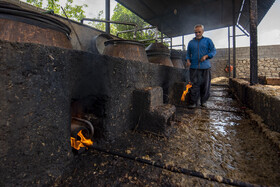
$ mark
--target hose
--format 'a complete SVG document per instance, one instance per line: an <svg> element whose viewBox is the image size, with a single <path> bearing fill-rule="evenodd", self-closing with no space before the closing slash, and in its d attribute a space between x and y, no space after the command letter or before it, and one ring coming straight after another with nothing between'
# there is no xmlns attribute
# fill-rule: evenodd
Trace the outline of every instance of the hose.
<svg viewBox="0 0 280 187"><path fill-rule="evenodd" d="M230 185L244 187L262 187L262 185L257 185L241 181L233 179L225 178L224 177L211 174L204 174L200 172L193 170L191 170L175 166L168 165L161 163L157 163L157 162L144 159L137 157L135 157L128 155L112 151L104 149L99 147L91 146L89 148L105 153L112 155L117 156L128 159L137 161L138 162L143 163L154 166L160 168L168 170L172 172L184 174L200 178L211 181L213 181Z"/></svg>

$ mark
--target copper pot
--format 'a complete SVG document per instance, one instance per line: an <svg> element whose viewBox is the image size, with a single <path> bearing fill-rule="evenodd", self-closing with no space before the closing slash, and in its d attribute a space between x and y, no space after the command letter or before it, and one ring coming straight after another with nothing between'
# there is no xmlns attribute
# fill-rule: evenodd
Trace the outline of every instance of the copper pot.
<svg viewBox="0 0 280 187"><path fill-rule="evenodd" d="M0 5L0 39L9 41L14 42L19 42L34 43L65 48L72 48L72 46L68 36L69 36L71 31L70 28L63 23L57 20L52 17L35 12L27 10L13 4L5 2L1 2Z"/></svg>
<svg viewBox="0 0 280 187"><path fill-rule="evenodd" d="M183 69L185 68L183 62L182 58L182 54L181 51L176 50L172 49L171 52L171 60L173 64L174 67Z"/></svg>
<svg viewBox="0 0 280 187"><path fill-rule="evenodd" d="M127 60L131 60L145 62L149 62L146 54L145 49L143 44L135 41L127 40L110 40L105 42L105 48L103 52L104 56L105 55L122 58Z"/></svg>
<svg viewBox="0 0 280 187"><path fill-rule="evenodd" d="M162 44L163 43L156 43L158 42L150 44L146 49L146 51L149 61L149 62L157 64L162 65L173 67L172 60L171 62L170 56L170 52L167 47Z"/></svg>

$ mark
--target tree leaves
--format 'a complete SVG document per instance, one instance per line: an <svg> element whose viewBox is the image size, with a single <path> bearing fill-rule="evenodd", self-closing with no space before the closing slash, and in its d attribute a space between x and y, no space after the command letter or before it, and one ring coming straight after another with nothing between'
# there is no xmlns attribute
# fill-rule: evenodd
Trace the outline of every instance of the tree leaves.
<svg viewBox="0 0 280 187"><path fill-rule="evenodd" d="M80 6L76 5L73 5L73 0L67 0L64 10L68 18L71 19L78 21L85 17L85 10L84 12L83 8L88 6L85 4ZM55 14L62 15L60 16L66 17L64 13L61 9L60 7L59 0L48 0L47 3L46 7L43 7L43 0L26 0L26 2L37 7L49 10L53 10Z"/></svg>

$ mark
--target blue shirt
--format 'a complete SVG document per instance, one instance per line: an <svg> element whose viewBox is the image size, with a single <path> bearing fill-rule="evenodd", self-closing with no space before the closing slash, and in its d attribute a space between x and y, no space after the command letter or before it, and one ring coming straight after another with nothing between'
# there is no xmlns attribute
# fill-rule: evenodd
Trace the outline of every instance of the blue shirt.
<svg viewBox="0 0 280 187"><path fill-rule="evenodd" d="M211 68L211 64L209 60L210 59L214 57L216 53L216 50L214 45L211 39L206 37L202 37L200 40L193 38L188 44L187 51L186 60L189 59L191 63L191 64L190 68L195 69L199 68L198 67L199 62L200 62L199 69L207 69ZM201 62L200 61L201 58L206 55L208 55L208 57L205 61Z"/></svg>

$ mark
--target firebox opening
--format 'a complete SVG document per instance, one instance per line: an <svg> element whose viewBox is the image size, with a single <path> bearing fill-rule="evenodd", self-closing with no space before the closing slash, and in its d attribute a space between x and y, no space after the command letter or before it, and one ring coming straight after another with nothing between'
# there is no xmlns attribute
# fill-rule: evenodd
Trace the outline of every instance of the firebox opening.
<svg viewBox="0 0 280 187"><path fill-rule="evenodd" d="M92 97L88 97L81 99L72 99L71 106L71 144L73 152L78 154L84 151L88 147L92 145L91 142L96 142L104 136L102 136L103 132L103 129L102 116L98 116L98 111L103 108L97 104L100 103L95 101L97 100L95 97L91 96Z"/></svg>

